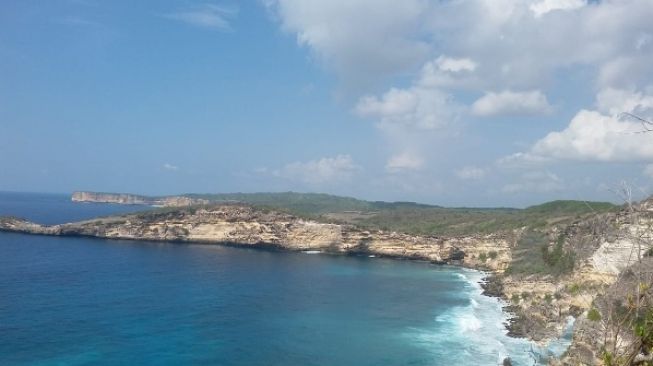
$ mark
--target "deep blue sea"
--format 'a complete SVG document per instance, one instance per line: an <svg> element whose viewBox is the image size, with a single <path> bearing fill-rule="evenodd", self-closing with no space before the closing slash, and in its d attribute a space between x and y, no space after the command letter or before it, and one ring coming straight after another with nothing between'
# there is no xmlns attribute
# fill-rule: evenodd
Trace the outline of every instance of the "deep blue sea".
<svg viewBox="0 0 653 366"><path fill-rule="evenodd" d="M298 366L321 365L355 366L376 365L497 365L508 355L516 365L531 365L530 342L505 336L504 317L497 299L481 296L478 282L483 276L478 272L417 262L375 258L280 252L219 246L35 236L0 232L0 365L263 365ZM141 210L145 207L71 203L67 195L0 193L0 213L28 218L41 223L60 223L128 211Z"/></svg>

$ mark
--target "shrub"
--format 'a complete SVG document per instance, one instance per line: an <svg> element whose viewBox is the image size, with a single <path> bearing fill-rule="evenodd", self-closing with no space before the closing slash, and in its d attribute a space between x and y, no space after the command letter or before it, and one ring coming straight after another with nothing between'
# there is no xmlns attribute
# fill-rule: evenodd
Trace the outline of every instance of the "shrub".
<svg viewBox="0 0 653 366"><path fill-rule="evenodd" d="M515 293L511 296L511 301L516 304L518 304L520 302L520 298L519 294Z"/></svg>
<svg viewBox="0 0 653 366"><path fill-rule="evenodd" d="M498 254L496 251L490 251L488 255L490 259L494 260L495 259L497 258Z"/></svg>
<svg viewBox="0 0 653 366"><path fill-rule="evenodd" d="M487 254L484 252L483 252L479 254L479 260L483 262L486 262L487 260Z"/></svg>
<svg viewBox="0 0 653 366"><path fill-rule="evenodd" d="M587 318L591 321L595 321L593 322L599 321L601 320L601 316L599 312L596 308L592 308L588 311Z"/></svg>
<svg viewBox="0 0 653 366"><path fill-rule="evenodd" d="M581 289L580 285L578 283L574 283L570 285L568 289L569 292L574 295L579 293Z"/></svg>

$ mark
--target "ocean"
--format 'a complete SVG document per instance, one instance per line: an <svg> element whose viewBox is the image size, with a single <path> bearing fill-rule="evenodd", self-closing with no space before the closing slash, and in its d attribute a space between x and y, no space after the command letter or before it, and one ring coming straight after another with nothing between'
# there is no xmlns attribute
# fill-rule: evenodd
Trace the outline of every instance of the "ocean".
<svg viewBox="0 0 653 366"><path fill-rule="evenodd" d="M498 299L481 295L482 272L405 260L287 252L223 246L37 236L0 232L0 365L276 365L291 366L328 365L351 366L422 365L498 365L509 356L515 365L533 365L532 351L545 352L526 340L507 337L504 325L506 318ZM147 208L140 206L71 203L67 195L0 193L0 215L14 215L50 225ZM568 340L564 339L548 347L558 353L565 349Z"/></svg>

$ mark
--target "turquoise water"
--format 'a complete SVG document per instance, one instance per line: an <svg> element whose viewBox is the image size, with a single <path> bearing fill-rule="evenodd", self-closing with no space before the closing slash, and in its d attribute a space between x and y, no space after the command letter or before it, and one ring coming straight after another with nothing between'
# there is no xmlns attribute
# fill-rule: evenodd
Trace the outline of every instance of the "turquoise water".
<svg viewBox="0 0 653 366"><path fill-rule="evenodd" d="M0 364L5 365L435 365L497 365L508 354L516 364L532 365L528 341L507 338L502 323L505 319L498 300L482 296L477 282L483 275L477 272L416 262L360 257L351 257L279 252L209 245L187 245L147 242L111 241L87 238L62 238L0 233ZM49 223L63 222L141 207L72 204L64 197L4 194L0 195L0 215L9 213ZM38 209L44 200L49 202L47 211Z"/></svg>

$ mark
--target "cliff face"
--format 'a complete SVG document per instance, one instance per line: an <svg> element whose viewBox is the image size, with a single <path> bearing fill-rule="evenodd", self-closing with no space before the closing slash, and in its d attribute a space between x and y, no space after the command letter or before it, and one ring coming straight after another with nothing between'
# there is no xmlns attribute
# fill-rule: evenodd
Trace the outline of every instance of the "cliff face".
<svg viewBox="0 0 653 366"><path fill-rule="evenodd" d="M206 243L231 243L241 245L273 246L290 250L317 250L338 253L356 253L426 260L438 263L454 263L476 268L482 267L500 271L506 267L510 260L510 239L497 235L451 238L427 237L380 231L365 231L349 225L330 224L301 219L291 215L275 212L259 210L248 206L236 205L217 205L209 207L181 209L169 212L153 212L98 219L62 225L44 226L13 218L0 218L0 230L49 235L90 236L104 238L139 240L175 241ZM493 252L492 259L481 262L482 253Z"/></svg>
<svg viewBox="0 0 653 366"><path fill-rule="evenodd" d="M116 204L144 205L168 207L181 207L204 204L208 204L209 200L191 198L183 196L150 197L130 194L102 193L78 191L72 194L72 201L77 202L113 203Z"/></svg>

